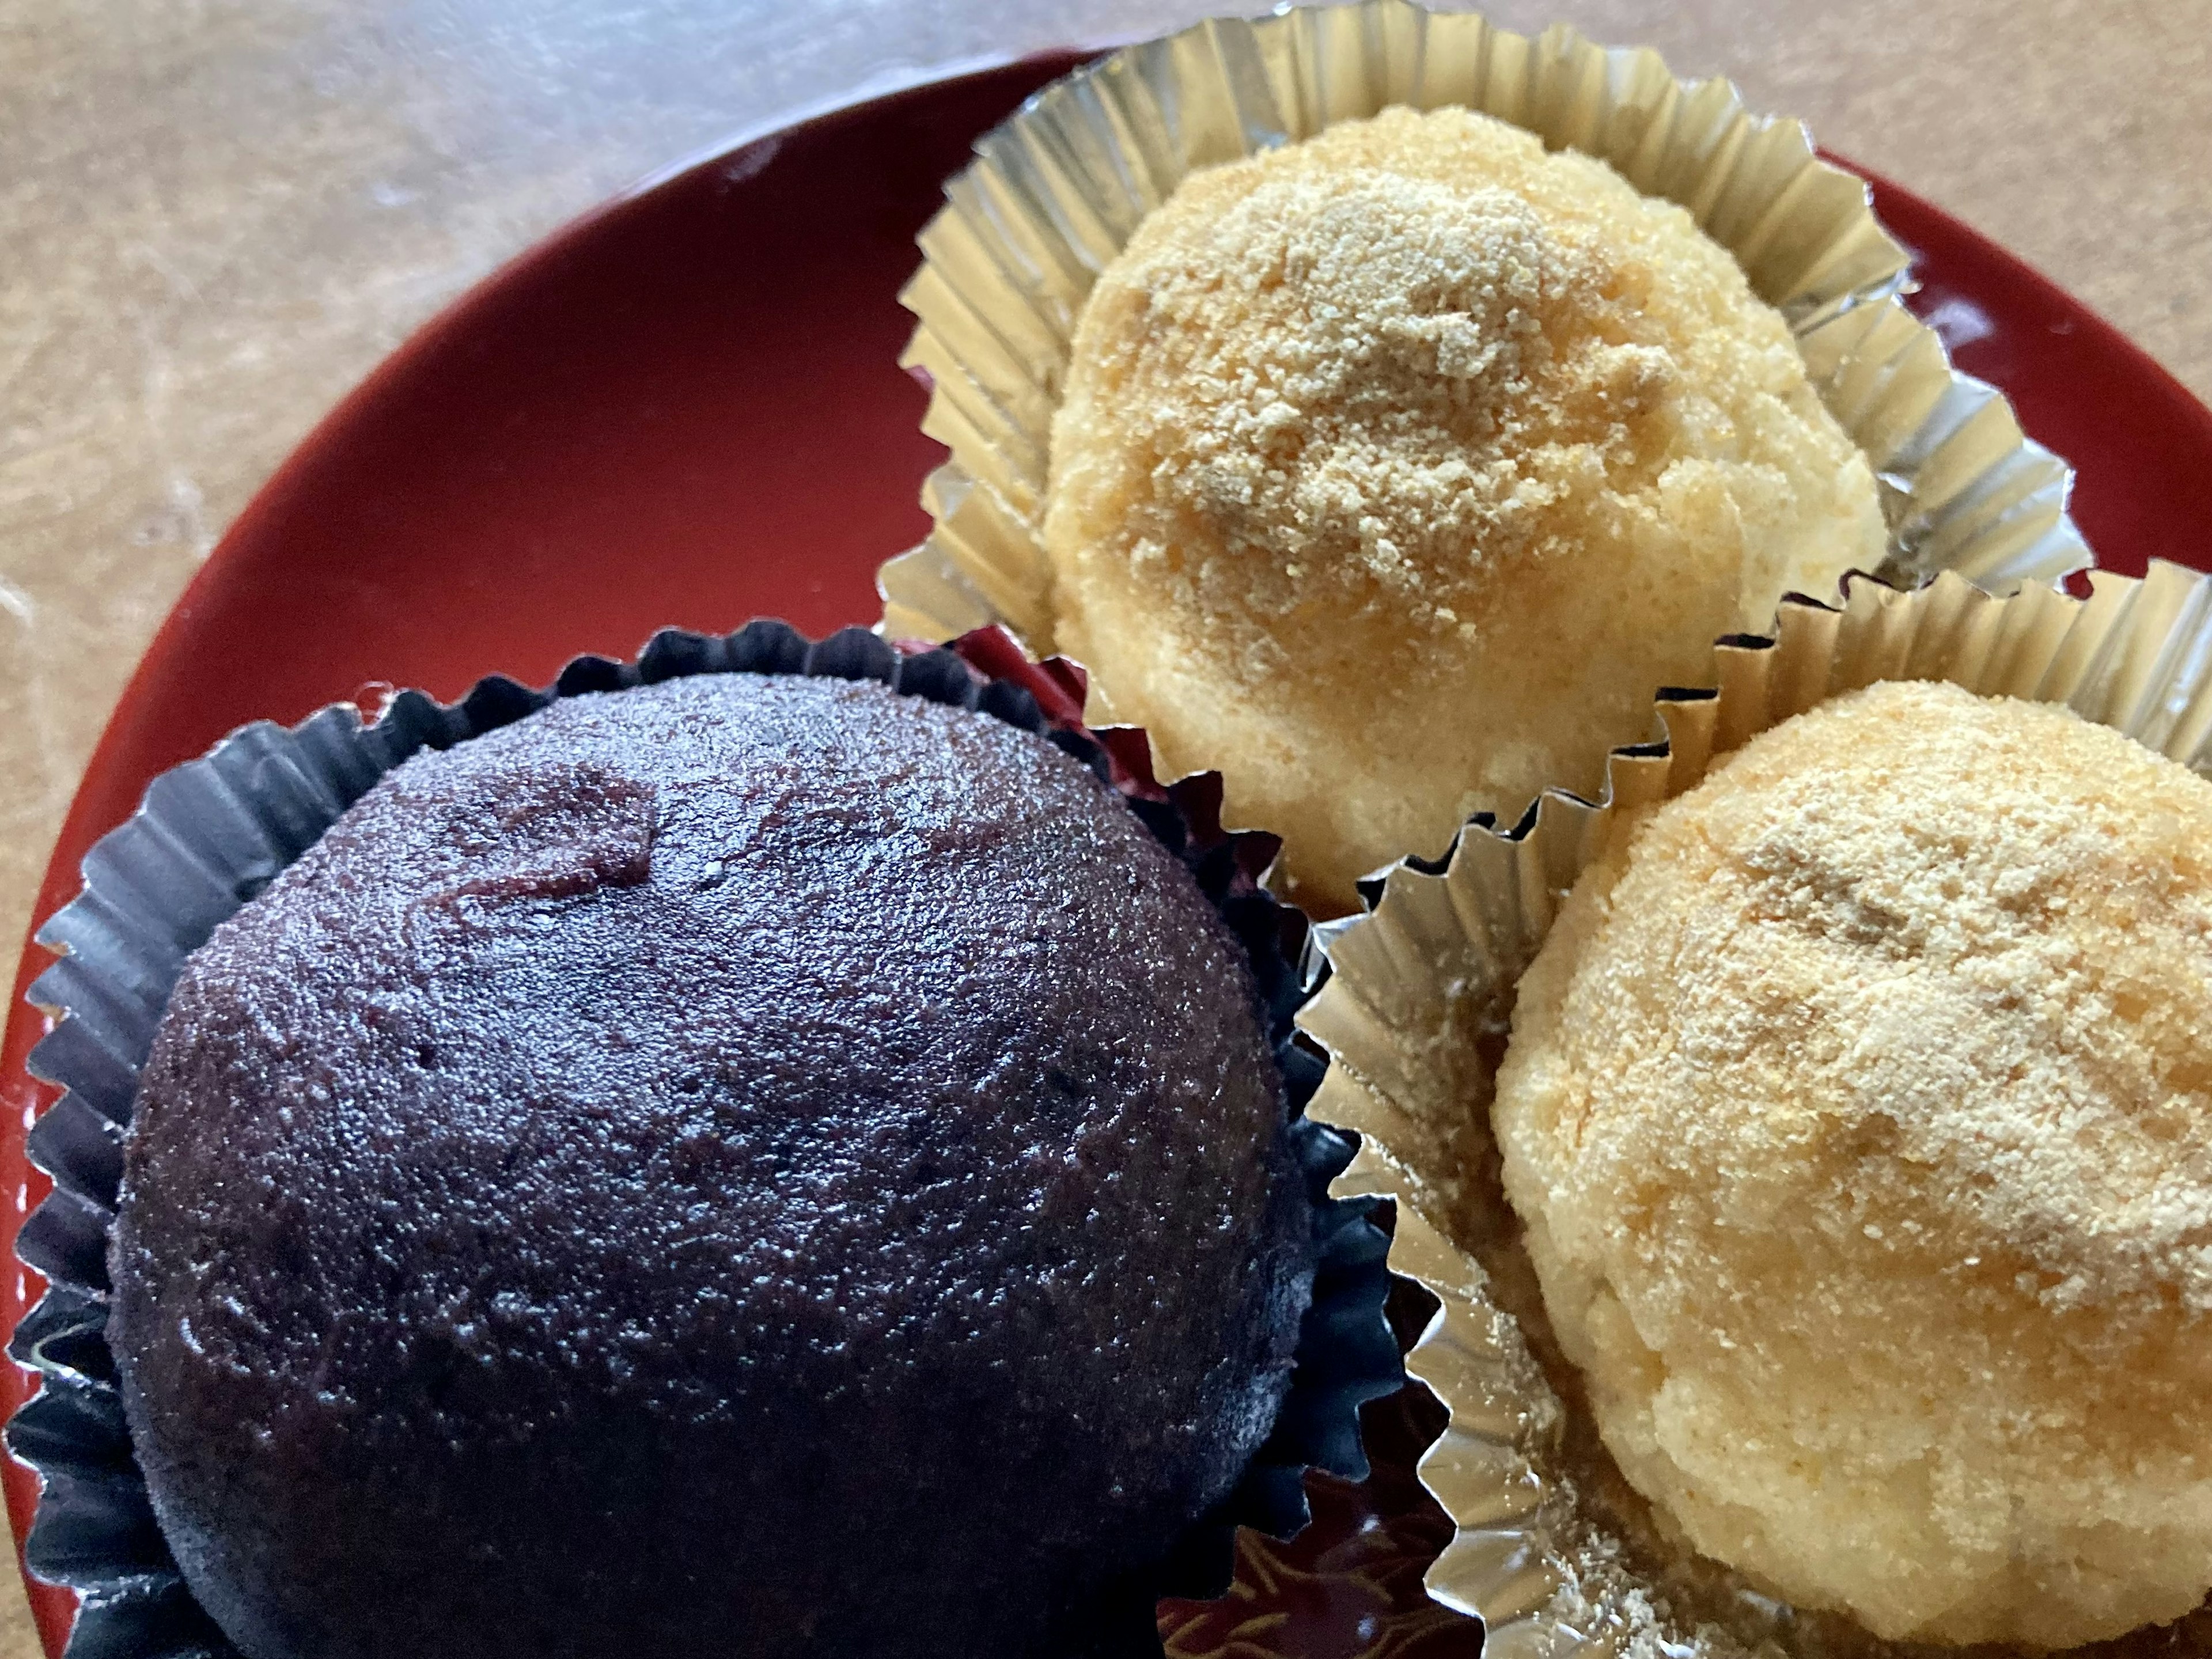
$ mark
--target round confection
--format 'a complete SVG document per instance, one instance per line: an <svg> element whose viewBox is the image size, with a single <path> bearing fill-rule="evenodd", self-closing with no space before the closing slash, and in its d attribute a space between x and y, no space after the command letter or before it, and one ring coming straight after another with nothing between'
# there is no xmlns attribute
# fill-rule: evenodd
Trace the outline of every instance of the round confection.
<svg viewBox="0 0 2212 1659"><path fill-rule="evenodd" d="M1103 273L1082 313L1052 434L1044 539L1054 580L1055 643L1091 666L1117 715L1144 722L1171 764L1221 769L1233 814L1285 836L1284 875L1302 903L1348 909L1357 877L1407 852L1437 853L1475 809L1514 817L1542 787L1597 789L1608 746L1648 737L1655 690L1706 681L1717 635L1766 625L1783 591L1831 592L1844 569L1879 564L1886 537L1869 465L1820 405L1782 317L1753 296L1740 267L1679 208L1644 197L1595 159L1546 152L1534 135L1466 110L1392 111L1185 179Z"/></svg>
<svg viewBox="0 0 2212 1659"><path fill-rule="evenodd" d="M831 680L718 674L573 700L391 773L187 961L145 1066L112 1252L114 1343L133 1437L163 1530L196 1594L248 1659L605 1659L611 1654L961 1656L1052 1651L1235 1483L1279 1409L1311 1281L1311 1228L1249 966L1194 882L1108 787L1047 742L988 716Z"/></svg>
<svg viewBox="0 0 2212 1659"><path fill-rule="evenodd" d="M1842 697L1762 734L1583 877L1521 989L1493 1119L1547 1310L1620 1470L1694 1546L1800 1605L1844 1610L1884 1638L2063 1648L2188 1613L2212 1585L2212 782L2066 709L1899 682Z"/></svg>

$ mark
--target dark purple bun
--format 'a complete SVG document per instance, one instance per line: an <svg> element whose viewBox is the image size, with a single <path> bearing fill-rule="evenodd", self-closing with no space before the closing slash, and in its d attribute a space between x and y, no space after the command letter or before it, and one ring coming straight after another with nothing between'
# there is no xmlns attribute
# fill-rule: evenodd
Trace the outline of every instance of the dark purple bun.
<svg viewBox="0 0 2212 1659"><path fill-rule="evenodd" d="M759 1655L987 1658L1049 1651L1234 1484L1281 1402L1312 1278L1312 1225L1246 956L1187 872L1113 793L1050 744L998 720L860 682L718 673L573 699L392 772L188 962L145 1066L112 1251L114 1346L132 1434L164 1532L196 1595L249 1659L543 1659Z"/></svg>

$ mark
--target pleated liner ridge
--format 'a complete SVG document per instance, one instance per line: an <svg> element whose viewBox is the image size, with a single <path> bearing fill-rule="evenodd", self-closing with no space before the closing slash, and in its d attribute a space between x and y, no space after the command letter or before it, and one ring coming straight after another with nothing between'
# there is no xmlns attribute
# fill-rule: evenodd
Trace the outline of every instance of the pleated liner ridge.
<svg viewBox="0 0 2212 1659"><path fill-rule="evenodd" d="M1051 647L1050 574L1042 542L1050 430L1077 319L1094 281L1149 213L1192 171L1283 144L1392 106L1472 107L1607 161L1641 191L1678 203L1741 264L1754 291L1788 319L1820 399L1874 465L1892 536L1885 575L1911 580L1950 568L1997 592L2087 567L2090 554L2064 511L2071 476L2063 463L2026 438L2001 393L1952 369L1941 340L1902 306L1910 258L1875 219L1864 181L1820 159L1802 124L1751 114L1726 80L1681 81L1652 50L1601 47L1564 24L1524 37L1471 12L1433 12L1405 0L1282 9L1259 20L1218 19L1109 55L1042 90L975 145L976 161L946 185L947 203L919 237L924 262L901 296L918 322L902 361L933 388L923 429L952 452L922 492L934 525L926 542L878 573L889 635L938 640L1002 621L1039 651Z"/></svg>
<svg viewBox="0 0 2212 1659"><path fill-rule="evenodd" d="M404 690L368 725L351 705L330 706L291 729L258 722L154 781L137 816L99 842L83 860L84 890L40 929L38 941L60 955L28 993L57 1022L29 1058L33 1074L67 1091L30 1131L30 1157L55 1188L25 1221L16 1250L50 1285L15 1334L9 1353L39 1372L42 1387L7 1425L8 1446L38 1471L43 1488L25 1554L33 1572L79 1593L68 1659L232 1659L234 1651L194 1601L159 1532L128 1436L106 1331L107 1248L138 1073L184 959L382 776L423 748L445 749L566 697L701 673L738 671L878 681L905 695L975 709L1046 738L1116 788L1155 836L1183 861L1249 953L1285 1076L1296 1146L1316 1218L1320 1266L1289 1391L1273 1433L1229 1499L1190 1529L1133 1609L1119 1652L1159 1654L1149 1595L1218 1595L1230 1581L1237 1525L1287 1534L1308 1518L1300 1475L1310 1464L1355 1478L1365 1474L1357 1409L1403 1382L1398 1348L1383 1318L1388 1241L1371 1214L1382 1200L1331 1197L1331 1182L1353 1156L1355 1142L1304 1113L1324 1068L1293 1031L1305 922L1259 888L1274 839L1221 830L1218 780L1204 775L1160 787L1141 732L1091 732L1081 725L1084 678L1070 664L1031 662L1003 632L981 631L949 648L906 653L858 628L813 642L781 622L758 621L726 637L664 630L632 664L582 656L544 691L493 676L452 705Z"/></svg>
<svg viewBox="0 0 2212 1659"><path fill-rule="evenodd" d="M1407 1364L1449 1410L1451 1422L1419 1464L1421 1480L1455 1522L1456 1533L1426 1577L1433 1597L1486 1621L1488 1650L1498 1659L1567 1659L1624 1652L1741 1656L1751 1646L1668 1621L1577 1501L1557 1458L1564 1409L1474 1253L1454 1239L1472 1200L1469 1171L1489 1148L1489 1106L1516 987L1574 881L1645 808L1696 787L1713 764L1762 732L1832 697L1882 679L1945 679L1977 693L2058 703L2212 777L2212 578L2160 562L2141 581L2100 573L2086 601L2036 586L1996 599L1949 573L1910 594L1855 572L1837 609L1792 595L1779 609L1772 637L1729 636L1714 648L1711 689L1661 693L1655 740L1613 752L1603 801L1549 791L1514 825L1474 820L1441 860L1403 860L1364 886L1367 914L1316 929L1328 974L1296 1021L1330 1056L1311 1109L1361 1136L1361 1150L1335 1189L1398 1201L1391 1267L1421 1282L1442 1304Z"/></svg>

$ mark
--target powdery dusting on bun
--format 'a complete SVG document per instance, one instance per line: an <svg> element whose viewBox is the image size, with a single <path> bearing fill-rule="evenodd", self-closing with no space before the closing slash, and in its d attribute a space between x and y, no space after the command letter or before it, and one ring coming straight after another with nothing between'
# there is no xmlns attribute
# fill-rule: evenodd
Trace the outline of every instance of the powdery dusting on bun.
<svg viewBox="0 0 2212 1659"><path fill-rule="evenodd" d="M1045 540L1056 580L1057 643L1092 665L1120 714L1145 723L1170 763L1222 769L1234 812L1285 835L1285 868L1301 902L1349 908L1356 877L1407 850L1437 851L1472 810L1512 814L1547 782L1595 789L1608 745L1644 736L1655 688L1698 674L1715 635L1764 620L1785 587L1826 592L1845 568L1879 563L1885 533L1869 465L1817 401L1785 325L1681 209L1643 197L1602 164L1468 110L1392 111L1185 180L1103 275L1081 318L1054 432Z"/></svg>
<svg viewBox="0 0 2212 1659"><path fill-rule="evenodd" d="M2212 782L2061 708L1977 697L1948 684L1882 684L1824 706L1757 738L1697 789L1659 808L1578 884L1522 989L1493 1118L1548 1313L1622 1472L1697 1546L1803 1606L1846 1609L1881 1637L2067 1647L2188 1613L2212 1584Z"/></svg>

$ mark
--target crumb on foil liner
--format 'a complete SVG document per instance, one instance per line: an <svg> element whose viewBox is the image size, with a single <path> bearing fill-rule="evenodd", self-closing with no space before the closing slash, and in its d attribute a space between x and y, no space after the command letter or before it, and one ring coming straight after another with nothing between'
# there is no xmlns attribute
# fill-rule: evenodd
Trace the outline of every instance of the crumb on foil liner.
<svg viewBox="0 0 2212 1659"><path fill-rule="evenodd" d="M1291 1133L1316 1227L1316 1287L1277 1425L1229 1498L1192 1526L1160 1568L1157 1592L1197 1600L1227 1589L1238 1525L1286 1537L1309 1518L1301 1476L1308 1466L1358 1480L1367 1474L1358 1411L1403 1383L1399 1346L1385 1319L1388 1238L1375 1218L1381 1199L1331 1191L1355 1143L1303 1110L1323 1070L1291 1023L1310 986L1300 966L1306 924L1257 884L1278 845L1273 836L1221 828L1218 775L1159 784L1141 731L1085 729L1083 672L1063 660L1032 661L1002 629L979 630L945 649L902 648L857 627L813 641L783 623L762 620L726 636L664 629L633 662L580 656L544 690L494 675L449 705L416 690L398 692L372 720L348 703L328 706L291 729L258 721L152 781L139 811L87 854L82 892L40 928L37 940L58 956L27 994L54 1022L28 1060L33 1075L66 1090L30 1129L28 1157L55 1184L21 1227L16 1251L48 1284L9 1340L9 1357L39 1373L40 1388L6 1425L7 1448L39 1472L41 1497L24 1548L29 1571L78 1595L67 1659L236 1659L236 1651L196 1602L161 1534L131 1446L106 1339L107 1249L139 1070L185 958L386 774L422 749L443 749L532 714L556 699L720 671L880 681L902 694L980 711L1046 738L1118 792L1155 836L1184 863L1248 955L1284 1077ZM1152 1621L1135 1607L1102 1655L1158 1653Z"/></svg>
<svg viewBox="0 0 2212 1659"><path fill-rule="evenodd" d="M1643 1525L1640 1506L1580 1425L1540 1356L1548 1338L1495 1181L1488 1113L1516 984L1577 878L1644 808L1693 788L1712 764L1765 730L1830 698L1881 679L1945 679L1977 693L2058 703L2212 776L2212 577L2158 562L2141 580L2098 573L2086 600L2035 586L1998 598L1948 572L1911 593L1853 572L1834 607L1792 594L1779 607L1771 637L1729 635L1715 646L1711 689L1662 692L1654 740L1613 751L1602 802L1547 791L1516 824L1471 822L1441 860L1405 860L1363 885L1365 914L1315 929L1328 975L1297 1022L1330 1058L1312 1110L1361 1136L1362 1147L1336 1190L1397 1200L1392 1269L1418 1279L1441 1304L1407 1362L1451 1414L1419 1472L1457 1529L1426 1578L1434 1598L1486 1620L1489 1652L1505 1659L1620 1653L1650 1659L1748 1659L1753 1655L1838 1659L1936 1651L1881 1643L1838 1616L1804 1614L1757 1595L1718 1564L1683 1560L1664 1584L1636 1568L1616 1524ZM1723 1619L1678 1617L1668 1597L1676 1592ZM2131 1652L2127 1638L2097 1652Z"/></svg>
<svg viewBox="0 0 2212 1659"><path fill-rule="evenodd" d="M890 635L938 640L1003 622L1040 652L1051 648L1050 572L1042 543L1049 429L1078 317L1097 276L1185 175L1392 106L1468 106L1606 161L1644 193L1674 200L1740 260L1755 292L1788 319L1820 399L1873 464L1892 538L1882 575L1908 583L1950 569L1994 592L2056 580L2092 562L2065 509L2071 475L2063 462L2026 438L2001 393L1953 369L1939 337L1903 307L1910 255L1876 222L1863 180L1820 159L1801 123L1750 113L1726 80L1680 80L1652 50L1599 46L1564 24L1526 37L1469 12L1433 12L1408 0L1359 0L1358 3L1280 9L1260 20L1218 19L1107 55L1041 91L975 144L976 161L946 185L946 204L919 236L924 262L901 296L918 322L902 361L932 386L923 430L951 450L922 491L933 527L921 546L884 564L878 577Z"/></svg>

